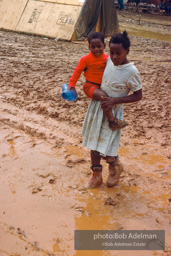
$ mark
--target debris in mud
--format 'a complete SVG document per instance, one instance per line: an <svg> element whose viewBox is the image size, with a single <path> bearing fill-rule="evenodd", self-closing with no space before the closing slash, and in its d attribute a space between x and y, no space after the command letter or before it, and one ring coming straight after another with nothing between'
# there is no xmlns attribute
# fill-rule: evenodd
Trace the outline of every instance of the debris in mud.
<svg viewBox="0 0 171 256"><path fill-rule="evenodd" d="M106 199L104 205L108 205L117 206L115 205L119 204L121 198L121 194L119 193L117 193L116 196L116 198L112 198L110 197Z"/></svg>
<svg viewBox="0 0 171 256"><path fill-rule="evenodd" d="M91 215L89 212L85 211L83 207L79 206L76 206L74 205L70 207L81 213L86 215L86 216L90 217Z"/></svg>
<svg viewBox="0 0 171 256"><path fill-rule="evenodd" d="M70 168L71 168L76 164L81 164L86 162L86 160L82 158L75 158L77 159L72 158L74 159L70 159L66 162L66 166Z"/></svg>
<svg viewBox="0 0 171 256"><path fill-rule="evenodd" d="M17 233L25 237L26 237L26 235L24 231L19 228L17 228Z"/></svg>
<svg viewBox="0 0 171 256"><path fill-rule="evenodd" d="M55 179L50 179L49 182L51 184L55 184L56 180L55 182Z"/></svg>
<svg viewBox="0 0 171 256"><path fill-rule="evenodd" d="M42 188L41 188L37 187L39 188L33 188L32 190L32 194L35 194L42 191Z"/></svg>
<svg viewBox="0 0 171 256"><path fill-rule="evenodd" d="M75 210L83 213L84 212L83 207L79 206L73 206L75 205L71 206L71 208L75 209Z"/></svg>
<svg viewBox="0 0 171 256"><path fill-rule="evenodd" d="M15 227L11 226L8 228L11 230L15 230Z"/></svg>
<svg viewBox="0 0 171 256"><path fill-rule="evenodd" d="M55 148L61 148L64 143L64 139L58 139L60 140L56 140L55 144L52 148L52 149Z"/></svg>
<svg viewBox="0 0 171 256"><path fill-rule="evenodd" d="M87 189L88 188L79 188L78 190L81 194L85 195L83 194L88 194L89 193Z"/></svg>
<svg viewBox="0 0 171 256"><path fill-rule="evenodd" d="M110 196L109 198L106 199L104 205L109 205L116 206L118 203L118 199L113 200Z"/></svg>
<svg viewBox="0 0 171 256"><path fill-rule="evenodd" d="M49 173L45 174L38 174L38 176L45 179L51 175L52 174Z"/></svg>
<svg viewBox="0 0 171 256"><path fill-rule="evenodd" d="M17 228L17 230L14 226L10 226L9 229L12 231L16 230L17 234L21 235L26 238L27 237L25 233L26 232L20 229L22 228Z"/></svg>
<svg viewBox="0 0 171 256"><path fill-rule="evenodd" d="M68 188L75 189L79 188L78 187L78 185L71 185L73 186L69 185Z"/></svg>
<svg viewBox="0 0 171 256"><path fill-rule="evenodd" d="M38 244L39 243L35 241L35 242L32 243L32 245L36 251L39 251L40 249Z"/></svg>

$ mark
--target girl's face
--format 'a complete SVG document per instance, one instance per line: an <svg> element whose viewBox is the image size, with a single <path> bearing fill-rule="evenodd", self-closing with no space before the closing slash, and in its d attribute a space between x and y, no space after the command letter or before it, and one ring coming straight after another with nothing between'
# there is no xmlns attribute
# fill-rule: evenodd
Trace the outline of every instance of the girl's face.
<svg viewBox="0 0 171 256"><path fill-rule="evenodd" d="M123 44L119 43L121 44L111 43L109 47L110 47L110 57L112 61L115 66L126 64L128 63L127 56L129 52L129 49L125 50L122 45Z"/></svg>
<svg viewBox="0 0 171 256"><path fill-rule="evenodd" d="M90 41L89 48L93 55L96 57L100 56L103 52L105 48L105 44L98 38L94 39L93 39Z"/></svg>

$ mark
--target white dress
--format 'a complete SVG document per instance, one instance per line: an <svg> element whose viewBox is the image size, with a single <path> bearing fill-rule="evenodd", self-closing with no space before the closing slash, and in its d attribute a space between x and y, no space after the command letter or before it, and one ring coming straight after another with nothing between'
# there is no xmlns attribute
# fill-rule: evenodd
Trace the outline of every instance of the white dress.
<svg viewBox="0 0 171 256"><path fill-rule="evenodd" d="M107 117L103 116L103 112L100 101L91 100L85 117L82 129L83 141L83 145L87 147L88 149L98 151L103 156L117 156L120 142L121 134L121 129L116 130L114 131L109 128L109 123ZM130 63L118 66L114 66L109 56L103 76L101 87L101 89L107 93L109 97L120 97L127 96L131 90L133 92L140 90L142 88L142 84L138 69L134 65L134 63ZM116 118L123 120L123 104L117 104L113 109L113 113Z"/></svg>

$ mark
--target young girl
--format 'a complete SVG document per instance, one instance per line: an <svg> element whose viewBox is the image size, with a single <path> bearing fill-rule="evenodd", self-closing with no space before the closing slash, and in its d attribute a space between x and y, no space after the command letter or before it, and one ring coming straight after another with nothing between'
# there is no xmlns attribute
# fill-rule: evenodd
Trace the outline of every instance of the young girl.
<svg viewBox="0 0 171 256"><path fill-rule="evenodd" d="M111 187L118 183L120 175L123 170L123 167L118 158L118 152L121 135L121 129L115 130L116 131L109 129L107 117L103 115L103 111L112 110L113 115L117 118L121 120L123 119L123 104L135 102L141 100L142 96L142 88L140 75L133 63L128 61L127 56L129 52L130 42L126 30L122 33L118 33L111 37L109 44L110 50L110 58L108 58L103 76L101 88L109 97L104 97L103 101L101 102L95 100L91 100L85 118L82 130L83 139L83 143L87 148L91 150L91 168L93 171L93 175L89 183L89 188L93 188L102 184L102 166L100 163L101 158L105 159L109 165L109 173L106 185ZM132 94L128 95L131 90Z"/></svg>
<svg viewBox="0 0 171 256"><path fill-rule="evenodd" d="M108 95L100 89L103 74L106 64L106 62L109 56L104 54L105 45L104 38L103 34L102 34L98 32L93 32L95 33L90 34L88 38L90 53L87 55L82 57L79 62L73 73L72 77L69 81L69 85L68 89L71 90L75 90L75 85L77 82L82 72L84 72L84 75L86 79L86 81L83 86L84 93L90 98L98 101L102 101L103 97L107 97ZM114 130L126 127L128 123L124 121L119 120L116 118L114 116L111 109L107 109L109 110L104 110L104 112L107 117L109 121L109 127Z"/></svg>

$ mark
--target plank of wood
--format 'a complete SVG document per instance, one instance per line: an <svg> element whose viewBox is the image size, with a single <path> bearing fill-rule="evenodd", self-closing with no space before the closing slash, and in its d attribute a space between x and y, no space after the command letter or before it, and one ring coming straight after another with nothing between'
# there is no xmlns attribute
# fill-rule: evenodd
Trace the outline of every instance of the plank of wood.
<svg viewBox="0 0 171 256"><path fill-rule="evenodd" d="M4 29L15 30L16 27L18 23L26 5L29 0L4 0L0 2L0 28Z"/></svg>
<svg viewBox="0 0 171 256"><path fill-rule="evenodd" d="M47 2L54 3L64 4L71 5L76 5L79 6L77 5L82 6L83 4L83 2L81 2L78 0L36 0L39 1Z"/></svg>
<svg viewBox="0 0 171 256"><path fill-rule="evenodd" d="M17 24L16 30L22 32L30 33L47 36L48 37L57 38L67 40L71 40L72 36L74 32L74 26L78 18L81 9L80 5L76 6L52 3L43 1L38 1L30 0L27 5L18 25Z"/></svg>

